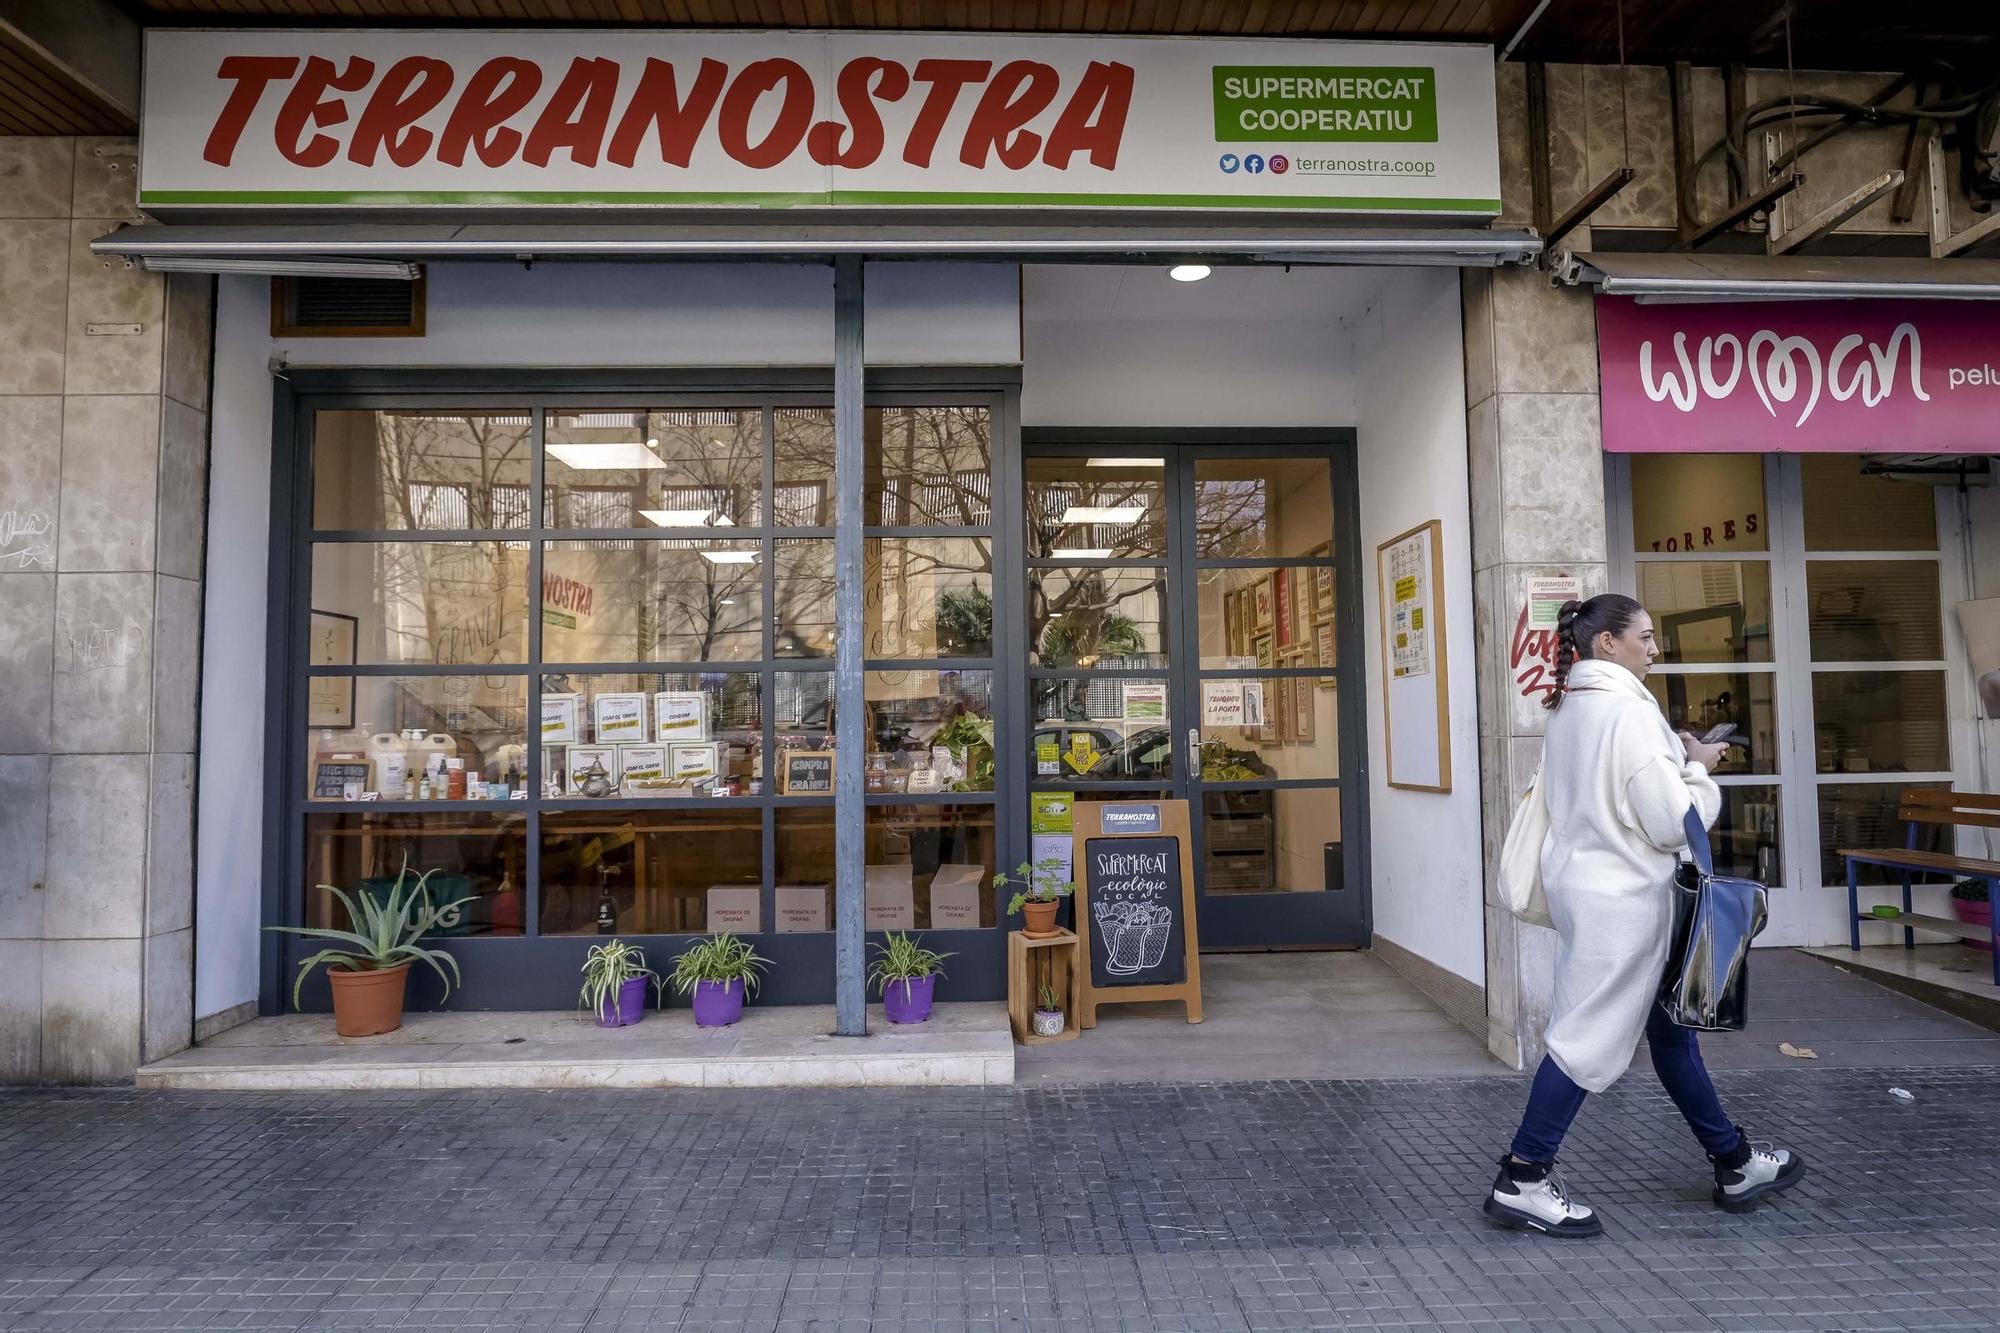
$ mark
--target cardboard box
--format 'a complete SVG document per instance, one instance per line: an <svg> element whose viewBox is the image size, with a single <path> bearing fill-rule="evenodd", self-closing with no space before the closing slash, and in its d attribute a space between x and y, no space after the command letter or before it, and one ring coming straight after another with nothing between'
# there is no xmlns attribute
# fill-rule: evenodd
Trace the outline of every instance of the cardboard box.
<svg viewBox="0 0 2000 1333"><path fill-rule="evenodd" d="M761 933L761 891L757 886L717 885L707 890L705 907L706 931L711 932L727 931L738 934Z"/></svg>
<svg viewBox="0 0 2000 1333"><path fill-rule="evenodd" d="M707 694L699 691L685 692L661 692L654 695L654 714L657 739L664 742L692 742L710 740L707 706Z"/></svg>
<svg viewBox="0 0 2000 1333"><path fill-rule="evenodd" d="M865 928L870 931L900 930L907 931L915 928L915 920L912 869L908 864L894 865L870 865L865 867Z"/></svg>
<svg viewBox="0 0 2000 1333"><path fill-rule="evenodd" d="M695 783L719 776L720 746L715 742L675 744L668 746L668 777Z"/></svg>
<svg viewBox="0 0 2000 1333"><path fill-rule="evenodd" d="M593 701L595 724L594 741L599 744L622 743L644 743L648 738L646 719L647 696L643 693L616 692L597 694Z"/></svg>
<svg viewBox="0 0 2000 1333"><path fill-rule="evenodd" d="M567 748L566 759L567 782L565 796L583 796L581 775L590 768L594 762L601 762L615 793L621 782L619 747L612 745L572 745Z"/></svg>
<svg viewBox="0 0 2000 1333"><path fill-rule="evenodd" d="M667 747L657 744L621 744L617 747L620 761L619 776L622 784L635 779L656 780L665 777L667 754Z"/></svg>
<svg viewBox="0 0 2000 1333"><path fill-rule="evenodd" d="M547 745L562 745L578 743L583 740L579 724L581 696L575 693L551 693L541 695L542 731L542 744Z"/></svg>
<svg viewBox="0 0 2000 1333"><path fill-rule="evenodd" d="M776 930L781 933L825 932L831 929L831 886L820 885L780 885L775 888Z"/></svg>
<svg viewBox="0 0 2000 1333"><path fill-rule="evenodd" d="M977 929L980 925L982 892L987 875L984 865L945 864L938 867L930 889L930 926L934 929Z"/></svg>

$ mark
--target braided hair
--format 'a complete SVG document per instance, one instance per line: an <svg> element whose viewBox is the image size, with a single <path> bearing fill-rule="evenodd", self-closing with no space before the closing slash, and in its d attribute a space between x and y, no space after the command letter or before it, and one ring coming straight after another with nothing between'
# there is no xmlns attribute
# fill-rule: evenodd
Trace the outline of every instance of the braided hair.
<svg viewBox="0 0 2000 1333"><path fill-rule="evenodd" d="M1543 698L1543 706L1551 711L1559 708L1567 688L1568 677L1575 661L1591 659L1591 646L1599 634L1610 632L1614 637L1624 633L1644 610L1632 597L1606 592L1584 601L1570 600L1564 603L1558 613L1554 688Z"/></svg>

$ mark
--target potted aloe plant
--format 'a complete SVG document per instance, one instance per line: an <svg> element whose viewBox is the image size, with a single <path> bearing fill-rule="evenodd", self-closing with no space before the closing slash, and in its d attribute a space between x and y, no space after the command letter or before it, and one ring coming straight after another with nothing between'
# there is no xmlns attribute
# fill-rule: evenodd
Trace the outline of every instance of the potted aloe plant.
<svg viewBox="0 0 2000 1333"><path fill-rule="evenodd" d="M1073 893L1075 883L1065 878L1063 862L1055 858L1046 858L1034 863L1023 862L1012 875L1001 873L994 876L995 886L1011 886L1015 890L1007 908L1008 915L1022 914L1025 922L1024 933L1032 938L1046 938L1057 934L1056 915L1061 899Z"/></svg>
<svg viewBox="0 0 2000 1333"><path fill-rule="evenodd" d="M726 1027L740 1020L746 995L757 991L761 971L770 964L756 953L750 944L726 931L698 940L677 958L670 978L678 994L692 994L694 1015L698 1027Z"/></svg>
<svg viewBox="0 0 2000 1333"><path fill-rule="evenodd" d="M600 1027L621 1027L637 1024L643 1018L648 980L657 990L662 984L660 976L646 966L645 954L639 947L615 938L603 944L592 945L587 951L582 969L583 981L578 1006L593 1011Z"/></svg>
<svg viewBox="0 0 2000 1333"><path fill-rule="evenodd" d="M1986 938L1963 940L1968 947L1990 952L1993 947L1990 931L1992 920L1992 905L1987 881L1978 879L1965 879L1957 882L1951 889L1951 897L1954 913L1961 922L1988 927L1989 933Z"/></svg>
<svg viewBox="0 0 2000 1333"><path fill-rule="evenodd" d="M1043 1037L1055 1037L1061 1035L1065 1027L1065 1013L1062 1007L1061 997L1053 986L1045 982L1038 986L1038 1004L1032 1015L1032 1029L1035 1035Z"/></svg>
<svg viewBox="0 0 2000 1333"><path fill-rule="evenodd" d="M400 1028L409 969L418 960L434 968L447 989L462 979L456 960L447 952L422 946L418 941L470 898L433 907L429 900L427 871L405 892L410 870L406 861L385 899L366 892L353 896L332 885L319 885L343 904L352 929L298 926L272 926L265 929L333 943L343 947L329 947L301 961L294 986L294 1006L299 1007L303 981L318 965L327 964L337 1034L346 1038L378 1035Z"/></svg>
<svg viewBox="0 0 2000 1333"><path fill-rule="evenodd" d="M942 963L952 954L941 954L921 946L919 939L904 932L889 932L884 943L873 946L878 954L870 970L869 979L882 995L886 1019L891 1023L911 1024L925 1022L931 1015L936 980L944 974Z"/></svg>

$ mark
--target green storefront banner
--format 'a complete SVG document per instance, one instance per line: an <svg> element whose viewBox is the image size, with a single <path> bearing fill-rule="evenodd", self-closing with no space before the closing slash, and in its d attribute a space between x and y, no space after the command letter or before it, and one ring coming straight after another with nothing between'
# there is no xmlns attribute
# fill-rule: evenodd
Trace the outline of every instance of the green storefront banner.
<svg viewBox="0 0 2000 1333"><path fill-rule="evenodd" d="M1438 141L1437 78L1433 67L1215 66L1212 72L1215 137L1220 142L1386 142L1433 143Z"/></svg>

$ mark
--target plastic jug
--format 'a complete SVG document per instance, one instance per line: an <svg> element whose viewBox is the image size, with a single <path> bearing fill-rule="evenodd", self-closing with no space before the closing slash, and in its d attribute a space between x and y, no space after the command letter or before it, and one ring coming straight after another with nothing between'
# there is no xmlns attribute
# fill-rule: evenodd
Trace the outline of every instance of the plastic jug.
<svg viewBox="0 0 2000 1333"><path fill-rule="evenodd" d="M372 789L390 799L401 799L404 788L404 780L409 770L406 737L393 733L377 733L368 738L366 746L367 757L370 763L370 784Z"/></svg>

